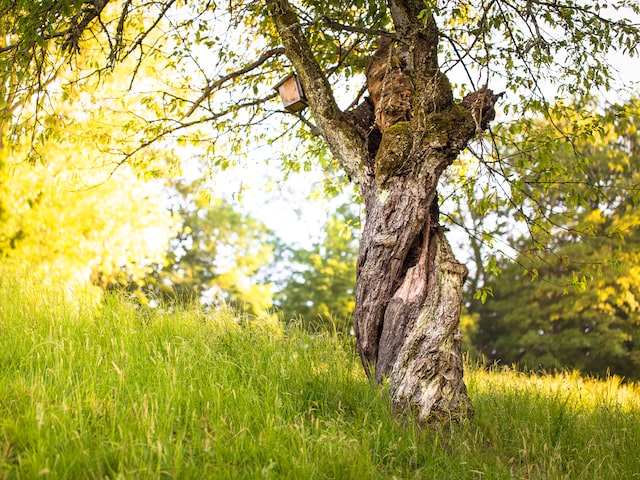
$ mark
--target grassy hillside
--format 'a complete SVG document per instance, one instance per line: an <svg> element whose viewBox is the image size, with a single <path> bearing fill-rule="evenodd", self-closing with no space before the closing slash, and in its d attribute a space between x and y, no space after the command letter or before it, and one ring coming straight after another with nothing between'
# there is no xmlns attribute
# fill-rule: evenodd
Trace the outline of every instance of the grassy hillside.
<svg viewBox="0 0 640 480"><path fill-rule="evenodd" d="M93 304L90 296L68 304L61 296L3 275L0 279L0 478L154 478L429 479L518 478L541 479L626 479L640 477L640 388L611 379L603 382L572 376L529 377L512 372L471 369L466 380L477 412L471 422L437 433L416 428L410 421L393 418L385 397L369 385L351 348L336 338L308 334L257 321L238 323L227 314L210 315L194 310L169 313L142 313L118 297L111 297L102 305Z"/></svg>

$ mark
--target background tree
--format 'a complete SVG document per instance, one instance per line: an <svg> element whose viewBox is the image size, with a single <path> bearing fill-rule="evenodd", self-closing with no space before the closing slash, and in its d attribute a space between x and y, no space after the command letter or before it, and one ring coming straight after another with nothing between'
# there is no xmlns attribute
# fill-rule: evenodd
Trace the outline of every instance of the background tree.
<svg viewBox="0 0 640 480"><path fill-rule="evenodd" d="M272 260L276 239L263 223L236 210L230 203L220 199L211 199L205 189L200 189L200 182L176 183L172 204L182 220L181 227L168 248L165 262L154 264L153 270L143 278L136 281L131 279L125 269L110 281L112 287L124 286L134 293L144 304L157 299L168 304L177 303L201 303L209 307L230 306L238 312L264 314L272 305L271 286L262 271Z"/></svg>
<svg viewBox="0 0 640 480"><path fill-rule="evenodd" d="M478 316L475 334L471 340L476 348L489 360L524 368L553 370L566 368L575 369L588 374L605 376L610 373L637 380L640 365L638 299L638 257L626 249L637 248L637 239L626 238L622 245L623 251L612 241L594 241L588 246L582 243L565 246L559 253L569 255L591 255L590 260L606 262L606 267L581 289L567 285L575 281L576 272L572 266L559 264L555 255L543 255L536 261L527 262L540 276L534 281L522 275L522 266L515 264L504 265L502 275L492 281L493 298L474 309ZM618 270L609 264L611 254L622 262Z"/></svg>
<svg viewBox="0 0 640 480"><path fill-rule="evenodd" d="M562 176L542 191L536 198L536 204L553 226L549 231L536 232L538 236L548 235L543 251L527 237L522 237L519 244L520 254L515 263L505 262L500 276L490 279L494 298L482 305L474 305L479 317L474 343L489 359L535 368L557 369L565 367L576 368L586 373L605 375L608 371L637 380L640 363L640 296L638 243L640 239L640 216L637 208L640 160L640 145L636 122L640 109L638 99L623 105L613 105L602 115L603 127L596 135L573 144L583 155L580 160L589 177L582 181L563 185L571 179ZM569 167L577 161L563 143L558 142L553 150L555 161ZM546 138L552 128L547 122L536 125L540 138ZM563 191L571 188L577 203L566 205ZM534 188L536 178L532 175L529 188ZM534 157L545 152L529 154Z"/></svg>
<svg viewBox="0 0 640 480"><path fill-rule="evenodd" d="M488 128L498 96L482 85L490 82L506 84L505 110L517 118L569 118L570 112L547 98L572 96L579 102L596 90L612 88L614 76L605 56L613 48L633 57L637 52L640 35L628 16L640 13L638 2L622 0L611 6L599 2L512 0L433 2L418 0L356 3L273 0L229 3L224 10L209 2L87 0L83 2L65 0L52 5L15 2L2 15L8 42L1 49L6 97L44 92L49 78L65 66L64 54L82 58L85 44L95 46L88 72L105 71L124 60L165 62L156 72L163 84L160 94L137 86L148 112L146 129L128 131L139 146L121 149L122 161L133 160L142 148L164 139L199 142L206 137L210 162L224 165L231 153L243 152L246 140L267 140L267 130L254 127L276 110L271 81L294 68L307 94L309 111L283 120L291 126L323 137L335 160L357 186L367 210L357 269L355 327L359 352L368 375L380 382L386 377L397 409L414 408L419 420L464 418L470 407L463 381L458 322L466 268L454 259L439 223L436 192L440 177L472 140ZM521 206L519 219L544 229L548 219L529 210L523 186L529 167L495 156L491 143L480 141L474 150L485 154L478 167L491 178L491 192L508 185L510 202ZM507 130L504 140L527 152L540 144L524 130ZM557 127L557 135L568 142L595 129L587 117L578 129ZM464 98L456 102L449 78L456 67L468 81L454 93ZM372 57L366 81L370 99L361 101L365 64ZM584 179L581 163L561 173ZM39 104L46 103L47 95L34 95ZM34 118L25 118L22 125L34 126ZM564 201L575 201L570 188ZM371 46L382 36L377 53Z"/></svg>
<svg viewBox="0 0 640 480"><path fill-rule="evenodd" d="M323 239L308 249L302 248L293 250L290 261L293 265L293 272L276 296L276 304L283 312L286 320L299 319L304 326L313 330L322 329L342 332L348 335L352 328L352 316L355 304L354 299L356 276L357 242L360 225L358 216L353 213L351 205L343 205L332 214L325 225Z"/></svg>
<svg viewBox="0 0 640 480"><path fill-rule="evenodd" d="M138 177L131 167L126 166L113 173L113 166L103 164L102 153L91 138L82 137L81 131L105 125L96 118L88 119L83 113L58 104L56 120L47 124L47 135L36 145L29 143L30 137L0 148L0 263L24 266L31 275L42 274L46 279L54 270L59 278L69 282L59 288L88 283L90 279L125 268L133 280L145 277L152 264L164 261L164 254L178 226L178 219L167 210L158 186Z"/></svg>

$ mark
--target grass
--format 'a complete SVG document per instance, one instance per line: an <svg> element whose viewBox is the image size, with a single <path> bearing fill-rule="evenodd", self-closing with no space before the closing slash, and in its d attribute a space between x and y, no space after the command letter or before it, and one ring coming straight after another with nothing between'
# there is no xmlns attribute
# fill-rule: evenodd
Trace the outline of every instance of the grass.
<svg viewBox="0 0 640 480"><path fill-rule="evenodd" d="M335 336L311 336L303 331L257 321L238 323L228 314L208 315L194 308L170 313L142 312L115 295L98 305L89 297L67 302L60 294L1 275L0 280L0 478L136 478L431 479L623 479L640 478L640 388L613 378L602 381L571 375L529 376L512 371L471 368L466 378L476 412L472 421L437 432L417 428L410 420L394 418L384 395L368 384L352 348Z"/></svg>

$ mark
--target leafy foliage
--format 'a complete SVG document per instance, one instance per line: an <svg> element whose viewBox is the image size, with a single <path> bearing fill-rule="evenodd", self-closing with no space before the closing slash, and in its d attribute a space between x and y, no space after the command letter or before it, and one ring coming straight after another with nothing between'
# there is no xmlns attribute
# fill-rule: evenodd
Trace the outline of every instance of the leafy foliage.
<svg viewBox="0 0 640 480"><path fill-rule="evenodd" d="M283 312L286 320L299 319L306 328L313 330L327 330L348 333L352 327L351 317L354 307L355 271L357 256L357 236L360 228L358 216L353 213L350 205L343 205L332 214L325 226L324 239L309 249L294 249L291 260L295 271L276 297L276 304Z"/></svg>
<svg viewBox="0 0 640 480"><path fill-rule="evenodd" d="M486 274L497 275L500 271L500 259L554 251L562 241L572 241L598 233L587 214L597 208L605 212L621 207L621 203L638 199L638 179L626 156L636 155L635 123L638 113L638 100L632 97L627 103L604 106L592 99L574 103L560 102L549 109L548 114L532 119L526 118L495 129L494 137L501 151L494 158L467 155L446 174L444 192L447 218L469 233L469 245L475 266L470 285L473 294L486 285ZM608 233L617 239L626 226L621 226L621 231L612 230ZM536 269L529 269L528 274L535 278Z"/></svg>
<svg viewBox="0 0 640 480"><path fill-rule="evenodd" d="M476 309L480 316L475 342L480 350L490 358L508 363L515 362L531 367L554 368L568 367L602 375L609 371L635 379L640 365L640 259L638 255L640 238L640 217L637 209L640 160L640 143L635 119L640 112L640 102L633 100L627 104L612 106L601 119L603 127L599 135L574 144L582 155L579 166L571 166L575 161L570 151L560 148L554 151L558 168L567 172L576 167L588 177L581 182L571 181L560 173L538 172L536 182L525 183L536 203L538 212L550 227L535 233L544 236L549 249L543 251L528 239L521 240L518 264L504 264L502 275L490 281L494 298ZM532 165L536 165L535 156L528 155Z"/></svg>
<svg viewBox="0 0 640 480"><path fill-rule="evenodd" d="M79 81L80 71L94 66L93 52L75 61L75 69L61 68L46 81L40 77L25 77L24 82L16 82L14 78L6 78L0 132L0 252L3 261L30 265L33 270L63 272L66 279L102 284L114 272L125 269L133 280L145 277L153 263L162 263L170 239L176 232L179 220L167 210L158 184L147 181L164 172L172 159L171 150L154 146L124 164L120 153L127 145L140 140L122 132L121 127L139 125L136 120L147 114L136 93L126 94L131 64L123 65L124 70L107 78L89 77ZM49 33L41 33L39 47L29 44L35 39L23 38L15 45L10 43L25 28L32 28L39 14L24 9L57 9L59 19L74 14L61 3L12 2L16 8L3 10L3 21L15 20L19 25L5 40L10 42L0 55L32 54L48 42ZM37 67L41 72L54 66L46 61ZM49 52L47 59L62 61L54 52ZM16 64L12 72L18 75L24 65ZM95 94L99 86L102 95Z"/></svg>
<svg viewBox="0 0 640 480"><path fill-rule="evenodd" d="M199 189L200 182L176 184L173 202L183 222L166 253L166 261L154 265L152 271L144 278L135 280L126 269L110 279L108 288L126 287L144 304L160 301L163 305L201 303L209 307L233 306L236 311L262 315L271 305L272 294L271 288L262 271L272 261L275 238L263 223L234 209L233 205L223 200L210 198L206 191Z"/></svg>
<svg viewBox="0 0 640 480"><path fill-rule="evenodd" d="M29 144L1 150L0 175L0 263L28 264L33 273L55 271L63 273L66 280L86 281L97 272L111 272L125 267L133 279L143 277L152 263L161 262L169 242L177 226L176 218L165 209L159 191L140 179L127 167L112 173L110 166L103 166L100 154L91 142L76 138L71 134L65 139L50 140L41 146L40 162L33 164L29 161ZM74 129L69 126L67 133Z"/></svg>

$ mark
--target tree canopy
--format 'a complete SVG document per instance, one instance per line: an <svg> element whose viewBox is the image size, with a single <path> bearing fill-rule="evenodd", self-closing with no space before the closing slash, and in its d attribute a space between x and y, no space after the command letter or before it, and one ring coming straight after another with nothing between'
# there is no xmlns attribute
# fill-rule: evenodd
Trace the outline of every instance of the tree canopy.
<svg viewBox="0 0 640 480"><path fill-rule="evenodd" d="M297 115L279 115L280 128L263 128L263 121L283 112L273 85L292 69L269 13L270 2L236 1L223 6L209 1L152 0L143 2L115 0L63 0L56 2L6 1L0 9L0 28L6 33L0 51L5 142L11 144L29 131L34 139L49 135L47 119L58 115L54 100L69 98L68 89L74 87L90 92L91 97L73 100L78 109L102 108L102 96L119 96L122 106L111 105L108 110L121 116L107 143L103 131L85 132L102 140L104 154L114 163L142 161L175 149L176 142L192 145L187 155L198 156L214 166L224 167L250 152L249 141L276 142L282 153L282 168L295 168L315 157L325 169L335 162L319 145L317 120L306 110ZM513 195L507 201L517 208L528 200L521 191L529 168L521 161L517 164L496 145L511 145L525 152L538 150L551 142L571 142L603 127L584 109L577 123L574 105L587 107L594 95L631 91L631 85L621 84L607 57L613 51L633 58L638 50L637 2L625 0L614 3L597 1L466 1L427 2L419 9L432 15L438 26L440 66L460 96L490 81L508 90L501 103L507 116L534 122L541 117L554 121L544 139L527 127L527 122L508 123L470 149L482 158L475 167L456 170L456 182L475 192L471 202L502 209L505 205L490 203L507 182ZM329 84L317 93L336 100L342 109L355 104L363 93L365 68L378 36L393 34L391 12L385 2L363 1L349 3L304 1L293 7L322 76ZM120 90L104 93L101 85L113 71L121 75ZM522 217L534 225L542 218L525 212ZM578 163L570 173L579 178L586 175ZM537 168L553 177L548 161ZM347 173L355 179L357 173L347 166ZM567 201L574 201L571 190L566 192Z"/></svg>
<svg viewBox="0 0 640 480"><path fill-rule="evenodd" d="M0 9L0 28L6 32L0 51L4 143L11 145L29 139L45 141L59 113L57 100L71 100L79 111L101 110L118 119L108 126L81 133L98 141L106 159L115 167L125 162L155 171L148 161L188 144L186 155L199 157L214 168L227 166L251 151L250 142L274 142L281 153L281 168L298 169L315 158L323 168L334 169L335 161L318 141L318 128L308 109L296 115L273 115L283 111L273 87L292 68L270 17L268 2L230 2L225 7L212 2L89 0L64 0L56 2L6 1ZM536 226L547 221L530 204L531 196L552 184L559 168L551 155L535 155L538 165L528 165L526 152L552 151L554 143L566 143L578 157L575 165L561 173L579 182L587 175L580 160L582 153L572 146L573 140L603 128L601 117L591 115L594 96L605 99L632 90L632 85L621 83L607 56L613 51L633 58L638 50L638 2L522 1L466 1L424 3L424 12L431 12L438 26L440 65L460 97L490 80L509 92L501 101L505 113L503 126L471 147L470 152L480 159L466 158L445 181L452 182L454 195L463 194L463 208L482 213L512 211L524 222ZM394 32L389 7L383 2L365 1L346 4L307 1L296 3L294 9L320 69L331 86L331 95L343 109L355 104L364 91L363 74L377 37ZM104 81L115 73L120 78L118 87L104 90ZM539 189L526 188L533 171L540 172ZM545 133L530 126L541 118L551 121ZM579 202L571 188L563 192L566 202ZM281 127L263 127L264 120L282 122ZM70 96L70 88L90 93L82 97ZM512 156L502 146L522 151L526 155ZM117 96L120 105L104 102ZM525 119L513 124L507 118Z"/></svg>

